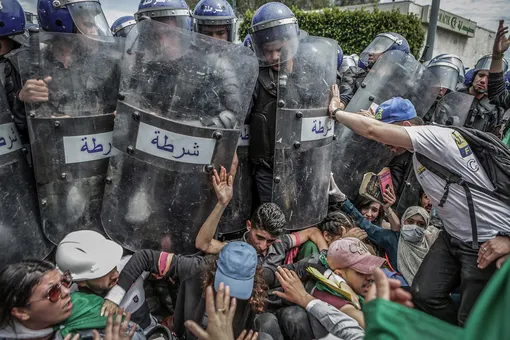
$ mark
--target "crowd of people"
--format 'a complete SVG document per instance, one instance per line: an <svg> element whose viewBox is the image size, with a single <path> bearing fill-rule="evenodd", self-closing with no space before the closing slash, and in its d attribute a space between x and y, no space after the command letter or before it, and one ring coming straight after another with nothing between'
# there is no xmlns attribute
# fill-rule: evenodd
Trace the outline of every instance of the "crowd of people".
<svg viewBox="0 0 510 340"><path fill-rule="evenodd" d="M459 57L444 53L421 65L412 55L406 38L395 32L379 33L368 47L358 55L345 56L336 41L307 35L288 6L272 1L258 8L242 45L235 45L237 17L227 0L201 0L192 12L184 0L141 0L137 12L108 25L99 0L37 1L40 32L26 29L24 12L17 0L7 0L0 7L0 47L3 81L0 133L1 245L5 247L0 270L0 339L108 339L295 340L324 339L499 339L506 334L505 316L510 249L510 121L505 113L510 107L508 62L503 56L510 46L507 27L500 21L492 50L467 71ZM388 167L392 183L367 194L360 189L363 174ZM400 85L386 81L397 76Z"/></svg>

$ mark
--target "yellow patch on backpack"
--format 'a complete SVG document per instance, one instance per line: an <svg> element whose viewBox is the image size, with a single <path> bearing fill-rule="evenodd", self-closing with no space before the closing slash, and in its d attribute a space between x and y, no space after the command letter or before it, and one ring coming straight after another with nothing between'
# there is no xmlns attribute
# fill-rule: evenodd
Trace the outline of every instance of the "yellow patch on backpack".
<svg viewBox="0 0 510 340"><path fill-rule="evenodd" d="M472 151L469 145L462 135L457 131L453 131L452 135L461 155L462 158L468 157L468 156L472 155Z"/></svg>

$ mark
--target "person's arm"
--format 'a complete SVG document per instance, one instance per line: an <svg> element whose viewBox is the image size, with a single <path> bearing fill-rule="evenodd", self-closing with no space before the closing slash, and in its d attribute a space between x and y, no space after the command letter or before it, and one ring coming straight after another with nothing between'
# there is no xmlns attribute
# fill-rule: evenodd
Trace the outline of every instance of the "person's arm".
<svg viewBox="0 0 510 340"><path fill-rule="evenodd" d="M221 250L225 243L219 241L213 238L222 215L233 196L233 175L231 174L227 175L225 167L221 167L219 176L216 170L214 170L212 180L214 189L216 193L218 200L217 204L200 229L195 242L195 247L209 254L218 254ZM232 168L236 170L237 166L236 156Z"/></svg>
<svg viewBox="0 0 510 340"><path fill-rule="evenodd" d="M492 103L506 109L510 109L510 91L506 90L503 71L503 59L505 51L510 47L510 40L506 36L509 28L504 26L504 21L500 19L498 29L493 48L492 60L490 68L488 87L488 96Z"/></svg>
<svg viewBox="0 0 510 340"><path fill-rule="evenodd" d="M411 150L413 146L410 137L405 128L401 126L383 123L375 119L363 116L356 113L352 113L340 110L336 111L337 109L341 108L341 104L338 86L336 84L332 86L332 98L330 104L330 113L333 114L336 110L335 120L344 125L358 134L366 138L382 143L404 148Z"/></svg>
<svg viewBox="0 0 510 340"><path fill-rule="evenodd" d="M317 227L313 227L298 232L290 235L292 237L294 245L298 246L310 240L317 245L319 251L325 250L329 249L326 240L325 240L322 232Z"/></svg>
<svg viewBox="0 0 510 340"><path fill-rule="evenodd" d="M288 301L304 308L310 313L312 310L317 314L317 318L326 330L333 334L338 336L342 333L341 339L358 339L358 337L352 337L353 331L357 330L357 334L364 332L357 327L352 320L347 319L348 324L344 325L341 321L346 319L342 312L331 306L326 304L327 308L328 314L324 314L324 306L316 306L321 303L306 291L300 279L296 273L285 268L279 267L276 275L278 280L283 288L283 292L277 291L273 292L273 294ZM353 312L350 308L346 308L348 312L360 318L359 314ZM361 315L361 320L364 324L363 317L363 313L358 311ZM343 332L344 328L346 332L345 336L350 336L345 338ZM355 309L352 305L347 305ZM341 310L345 308L342 306ZM358 323L360 322L355 319Z"/></svg>
<svg viewBox="0 0 510 340"><path fill-rule="evenodd" d="M363 328L361 328L358 322L343 312L323 301L316 299L309 302L305 309L312 317L310 321L313 326L313 317L331 334L343 340L363 340L365 334Z"/></svg>
<svg viewBox="0 0 510 340"><path fill-rule="evenodd" d="M398 239L395 232L391 230L385 229L379 226L373 224L366 219L357 208L353 205L351 201L347 199L342 206L343 211L352 217L357 225L362 229L366 231L369 240L382 247L386 250L394 246L394 244Z"/></svg>
<svg viewBox="0 0 510 340"><path fill-rule="evenodd" d="M394 191L392 187L391 187L383 193L383 196L385 203L383 207L384 215L387 219L390 225L392 231L399 232L401 227L399 218L396 214L391 207L396 203L396 196Z"/></svg>
<svg viewBox="0 0 510 340"><path fill-rule="evenodd" d="M159 276L164 277L169 275L172 264L175 254L145 249L135 252L129 261L124 267L119 276L117 284L110 290L105 298L105 302L101 311L102 316L110 312L115 312L120 304L126 293L135 282L145 271Z"/></svg>
<svg viewBox="0 0 510 340"><path fill-rule="evenodd" d="M364 315L362 311L357 309L357 308L350 304L348 304L339 309L341 310L340 311L344 313L348 316L355 320L359 325L360 327L364 329L365 328L365 324Z"/></svg>

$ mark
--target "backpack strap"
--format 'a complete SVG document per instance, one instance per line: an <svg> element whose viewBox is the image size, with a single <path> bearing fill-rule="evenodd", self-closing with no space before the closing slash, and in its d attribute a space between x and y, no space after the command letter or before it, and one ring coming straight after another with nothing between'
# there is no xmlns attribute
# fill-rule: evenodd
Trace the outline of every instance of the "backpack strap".
<svg viewBox="0 0 510 340"><path fill-rule="evenodd" d="M472 231L472 249L478 249L478 237L476 217L474 207L474 203L470 187L478 190L482 188L484 192L489 192L493 197L494 193L486 189L469 183L463 180L461 175L448 169L432 160L424 155L416 152L416 158L424 167L435 175L446 181L445 191L443 196L440 201L439 206L443 207L449 195L449 188L451 184L457 184L464 188L466 195Z"/></svg>

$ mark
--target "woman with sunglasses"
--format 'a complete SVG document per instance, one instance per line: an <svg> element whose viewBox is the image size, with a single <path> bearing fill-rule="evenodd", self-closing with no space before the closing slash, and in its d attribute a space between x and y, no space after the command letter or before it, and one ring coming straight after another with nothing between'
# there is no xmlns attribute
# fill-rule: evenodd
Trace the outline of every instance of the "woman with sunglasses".
<svg viewBox="0 0 510 340"><path fill-rule="evenodd" d="M72 283L69 274L61 274L50 262L35 260L29 260L6 266L0 273L0 340L9 339L28 339L39 340L62 339L61 333L55 331L55 326L64 324L71 316L73 312L73 305L69 288ZM111 336L111 317L104 338L106 340L129 340L136 334L134 338L138 340L145 339L140 330L135 331L132 323L130 333L126 333L129 321L129 315L120 327L125 331ZM79 331L82 340L87 333L91 338L99 339L100 335L96 332L92 333L93 330ZM86 311L78 309L80 317L86 318ZM116 324L120 324L120 319L116 318ZM68 335L65 340L71 339L71 335ZM106 324L106 320L104 320L102 329ZM73 339L77 339L76 335Z"/></svg>

